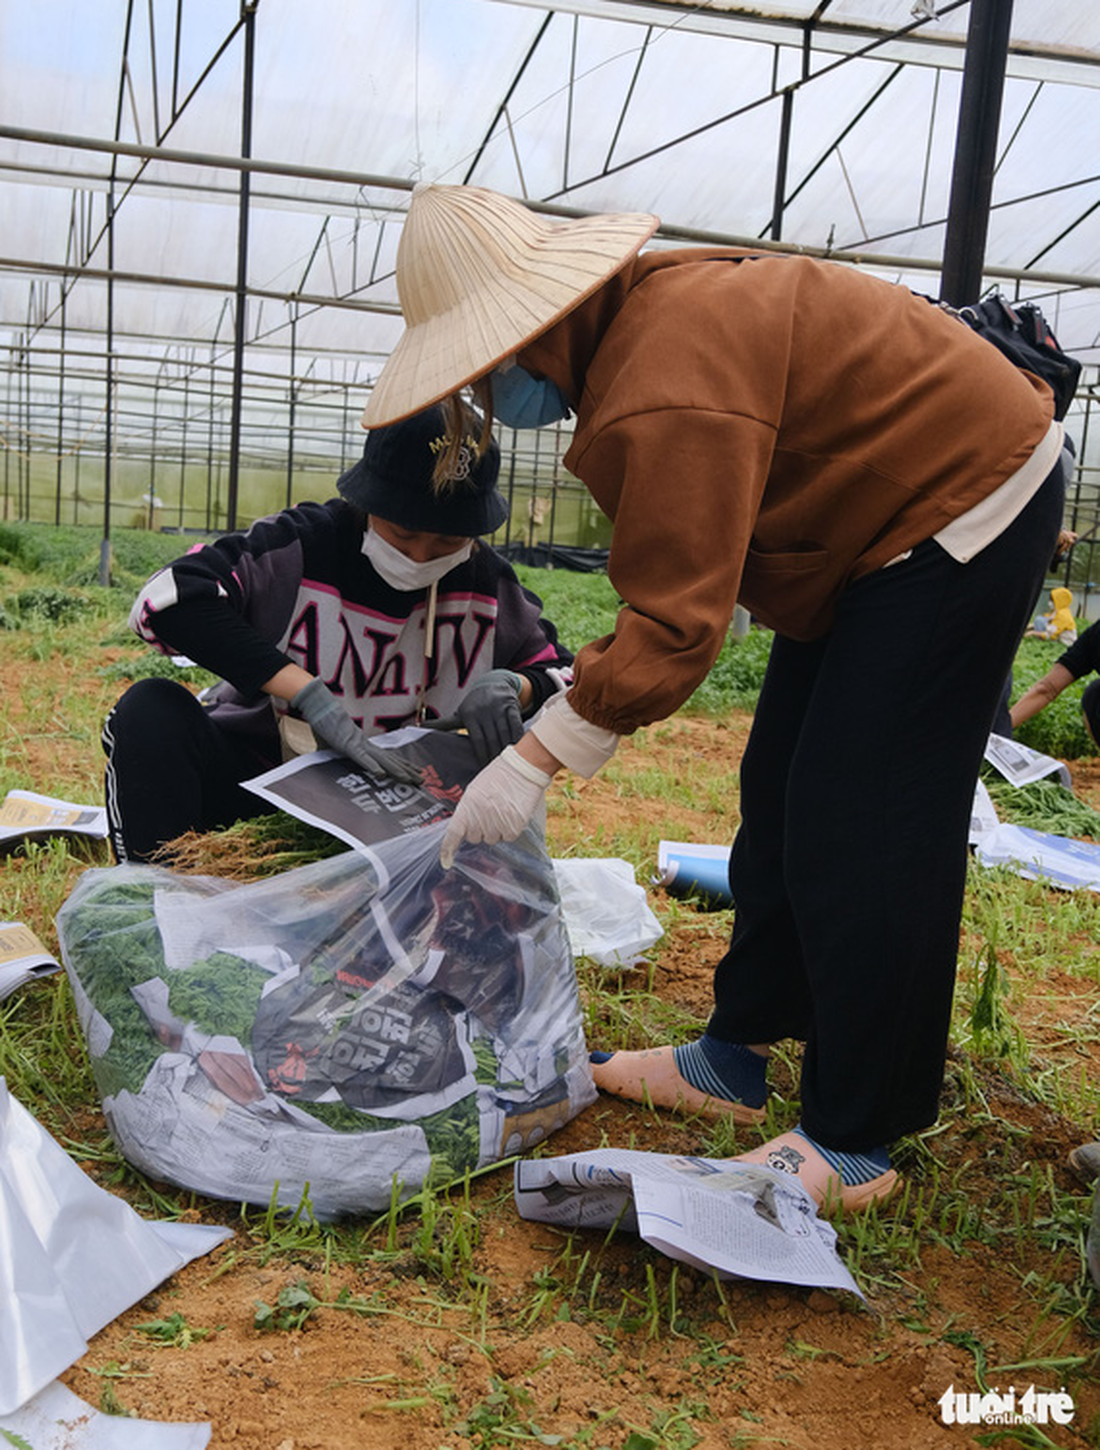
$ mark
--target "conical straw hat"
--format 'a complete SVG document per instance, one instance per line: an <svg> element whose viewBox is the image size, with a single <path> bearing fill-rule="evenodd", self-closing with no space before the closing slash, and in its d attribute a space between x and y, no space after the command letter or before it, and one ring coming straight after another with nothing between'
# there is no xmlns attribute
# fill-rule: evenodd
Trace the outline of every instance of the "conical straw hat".
<svg viewBox="0 0 1100 1450"><path fill-rule="evenodd" d="M396 280L406 328L374 385L361 420L368 429L397 421L457 391L518 350L589 295L637 253L659 225L659 218L646 214L603 214L568 220L549 219L500 194L479 187L432 185L415 187L397 251Z"/></svg>

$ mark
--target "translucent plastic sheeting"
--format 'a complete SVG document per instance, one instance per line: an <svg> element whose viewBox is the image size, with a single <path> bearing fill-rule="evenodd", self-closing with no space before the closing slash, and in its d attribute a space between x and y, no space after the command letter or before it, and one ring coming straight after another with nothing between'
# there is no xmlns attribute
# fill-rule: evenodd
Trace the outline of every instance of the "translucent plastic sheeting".
<svg viewBox="0 0 1100 1450"><path fill-rule="evenodd" d="M575 972L550 863L537 830L493 848L465 842L448 871L438 861L442 822L244 885L135 864L85 872L57 918L60 943L109 1128L126 1160L156 1179L234 1202L297 1206L306 1190L317 1218L385 1210L396 1190L406 1199L427 1181L445 1182L533 1146L595 1099ZM357 794L361 810L385 813L416 789L364 776Z"/></svg>
<svg viewBox="0 0 1100 1450"><path fill-rule="evenodd" d="M12 1414L85 1353L88 1339L179 1269L233 1235L226 1227L145 1222L123 1201L95 1185L17 1101L0 1078L0 1345L0 1415Z"/></svg>
<svg viewBox="0 0 1100 1450"><path fill-rule="evenodd" d="M35 1450L202 1450L210 1443L211 1429L207 1423L164 1423L102 1413L82 1401L62 1384L54 1382L11 1416L0 1416L0 1435L6 1432L19 1438L11 1442L16 1445L25 1444Z"/></svg>
<svg viewBox="0 0 1100 1450"><path fill-rule="evenodd" d="M553 861L566 929L574 957L588 957L602 966L621 967L634 965L662 936L663 928L649 906L645 890L636 882L633 868L629 862L615 858L568 858Z"/></svg>

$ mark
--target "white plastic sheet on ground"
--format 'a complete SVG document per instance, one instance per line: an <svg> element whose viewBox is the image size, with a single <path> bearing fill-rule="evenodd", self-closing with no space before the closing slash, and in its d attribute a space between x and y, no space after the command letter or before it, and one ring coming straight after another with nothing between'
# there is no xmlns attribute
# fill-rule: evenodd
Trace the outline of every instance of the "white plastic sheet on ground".
<svg viewBox="0 0 1100 1450"><path fill-rule="evenodd" d="M575 957L586 957L608 967L631 966L662 937L663 928L649 906L645 890L636 881L633 868L629 862L616 858L556 858L552 861L571 950Z"/></svg>
<svg viewBox="0 0 1100 1450"><path fill-rule="evenodd" d="M95 1185L9 1092L0 1078L0 1416L9 1417L48 1386L56 1376L83 1355L92 1336L178 1270L232 1236L232 1230L217 1226L145 1222L125 1202ZM0 1418L0 1427L11 1429L10 1421ZM24 1435L39 1450L41 1442Z"/></svg>
<svg viewBox="0 0 1100 1450"><path fill-rule="evenodd" d="M1039 880L1069 890L1084 888L1100 892L1100 845L1045 833L1031 828L1002 823L981 836L976 845L976 857L983 866L1009 866L1026 879Z"/></svg>
<svg viewBox="0 0 1100 1450"><path fill-rule="evenodd" d="M1009 867L1025 879L1040 880L1065 890L1088 889L1100 892L1100 845L1001 821L983 781L977 781L969 830L969 844L974 847L976 860L984 867ZM990 735L986 758L1011 782L1020 787L1055 773L1068 790L1072 783L1065 764L998 735Z"/></svg>
<svg viewBox="0 0 1100 1450"><path fill-rule="evenodd" d="M0 1416L0 1436L5 1431L18 1437L12 1444L26 1444L32 1450L203 1450L210 1444L211 1428L208 1423L165 1423L103 1413L82 1401L62 1384L54 1381L11 1416Z"/></svg>

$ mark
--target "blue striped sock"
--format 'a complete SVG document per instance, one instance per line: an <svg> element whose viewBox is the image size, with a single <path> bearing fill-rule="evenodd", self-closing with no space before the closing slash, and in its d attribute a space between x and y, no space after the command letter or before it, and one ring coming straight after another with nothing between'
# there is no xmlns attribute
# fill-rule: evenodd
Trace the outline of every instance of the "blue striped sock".
<svg viewBox="0 0 1100 1450"><path fill-rule="evenodd" d="M674 1061L679 1072L690 1085L712 1097L742 1103L750 1107L763 1107L767 1097L766 1074L767 1059L742 1044L728 1043L705 1034L696 1041L674 1049Z"/></svg>
<svg viewBox="0 0 1100 1450"><path fill-rule="evenodd" d="M891 1163L889 1154L885 1147L873 1149L866 1153L841 1152L823 1146L811 1137L799 1124L792 1131L810 1144L840 1176L844 1186L853 1187L868 1182L889 1170Z"/></svg>

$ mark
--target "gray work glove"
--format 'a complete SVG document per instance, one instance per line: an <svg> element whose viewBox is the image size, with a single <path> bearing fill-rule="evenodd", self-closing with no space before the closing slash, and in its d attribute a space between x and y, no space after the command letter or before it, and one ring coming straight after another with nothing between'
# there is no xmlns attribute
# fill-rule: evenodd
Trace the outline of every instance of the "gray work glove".
<svg viewBox="0 0 1100 1450"><path fill-rule="evenodd" d="M465 729L473 745L479 765L484 767L508 746L517 742L523 733L519 694L522 687L522 677L508 669L494 669L479 677L463 697L454 715L423 723L424 728L440 730Z"/></svg>
<svg viewBox="0 0 1100 1450"><path fill-rule="evenodd" d="M338 699L321 679L315 678L290 700L291 707L309 724L319 744L332 748L371 774L415 785L421 784L421 769L401 758L394 750L384 750L372 745L361 729L357 727Z"/></svg>

